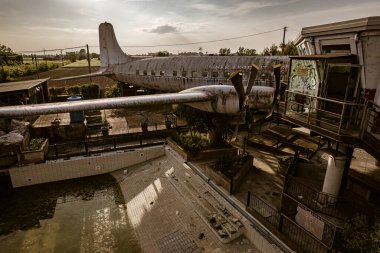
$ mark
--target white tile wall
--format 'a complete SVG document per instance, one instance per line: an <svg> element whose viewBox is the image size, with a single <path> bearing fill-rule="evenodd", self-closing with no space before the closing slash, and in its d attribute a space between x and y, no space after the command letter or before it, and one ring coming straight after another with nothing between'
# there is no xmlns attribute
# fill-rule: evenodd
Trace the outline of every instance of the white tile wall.
<svg viewBox="0 0 380 253"><path fill-rule="evenodd" d="M163 146L158 146L122 152L116 152L104 153L98 156L80 157L74 157L68 160L61 159L39 164L35 164L19 167L14 167L9 170L13 186L14 187L18 187L36 184L56 181L94 175L107 173L141 163L161 156L165 155L165 150Z"/></svg>

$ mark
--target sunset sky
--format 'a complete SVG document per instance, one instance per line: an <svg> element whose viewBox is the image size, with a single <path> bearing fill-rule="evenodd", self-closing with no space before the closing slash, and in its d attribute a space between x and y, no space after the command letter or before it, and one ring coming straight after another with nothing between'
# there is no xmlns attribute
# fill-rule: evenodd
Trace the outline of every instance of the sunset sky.
<svg viewBox="0 0 380 253"><path fill-rule="evenodd" d="M123 46L134 46L196 42L222 39L241 36L279 29L285 26L289 27L285 40L293 40L303 27L364 17L380 15L380 4L379 0L258 0L211 0L207 1L195 0L35 0L0 0L0 44L5 44L17 52L29 50L36 50L71 47L88 44L92 46L98 45L98 27L100 23L106 21L113 24L119 44ZM273 43L279 44L282 40L282 30L242 39L212 43L178 46L144 48L134 47L122 48L129 54L156 52L160 50L167 50L173 53L188 51L197 51L201 46L204 53L216 53L222 47L230 48L234 53L240 45L247 48L254 48L260 52L265 46L269 46ZM99 51L95 47L91 51Z"/></svg>

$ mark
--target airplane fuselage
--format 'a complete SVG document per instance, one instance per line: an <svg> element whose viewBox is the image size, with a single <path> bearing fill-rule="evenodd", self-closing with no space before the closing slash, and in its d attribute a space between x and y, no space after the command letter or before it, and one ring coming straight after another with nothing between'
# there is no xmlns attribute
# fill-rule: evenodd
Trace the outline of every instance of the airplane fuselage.
<svg viewBox="0 0 380 253"><path fill-rule="evenodd" d="M125 63L112 65L108 66L107 71L113 72L116 80L140 87L168 92L177 92L200 86L211 85L232 85L228 80L229 74L237 70L242 70L244 74L243 79L245 83L248 77L247 74L253 63L259 66L272 66L279 63L284 63L286 66L290 58L282 56L212 56L176 56L174 57L157 57L132 61Z"/></svg>

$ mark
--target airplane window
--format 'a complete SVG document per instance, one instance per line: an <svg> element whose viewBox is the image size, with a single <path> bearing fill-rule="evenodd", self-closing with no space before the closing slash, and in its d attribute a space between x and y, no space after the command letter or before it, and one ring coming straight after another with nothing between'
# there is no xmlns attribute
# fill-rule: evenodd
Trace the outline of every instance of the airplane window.
<svg viewBox="0 0 380 253"><path fill-rule="evenodd" d="M153 70L151 70L151 75L155 75L155 71Z"/></svg>
<svg viewBox="0 0 380 253"><path fill-rule="evenodd" d="M139 70L136 70L136 75L139 75Z"/></svg>
<svg viewBox="0 0 380 253"><path fill-rule="evenodd" d="M196 71L192 71L192 77L196 77L197 76L197 72Z"/></svg>
<svg viewBox="0 0 380 253"><path fill-rule="evenodd" d="M144 70L143 73L145 75L147 75L147 70Z"/></svg>
<svg viewBox="0 0 380 253"><path fill-rule="evenodd" d="M187 71L183 70L185 71L182 71L182 76L187 76Z"/></svg>
<svg viewBox="0 0 380 253"><path fill-rule="evenodd" d="M173 72L173 76L177 76L177 71L175 69Z"/></svg>
<svg viewBox="0 0 380 253"><path fill-rule="evenodd" d="M212 77L217 78L219 75L218 71L213 71L212 73Z"/></svg>
<svg viewBox="0 0 380 253"><path fill-rule="evenodd" d="M161 76L164 76L165 72L166 71L161 70L160 73Z"/></svg>
<svg viewBox="0 0 380 253"><path fill-rule="evenodd" d="M202 77L207 77L208 76L208 72L206 71L202 71Z"/></svg>

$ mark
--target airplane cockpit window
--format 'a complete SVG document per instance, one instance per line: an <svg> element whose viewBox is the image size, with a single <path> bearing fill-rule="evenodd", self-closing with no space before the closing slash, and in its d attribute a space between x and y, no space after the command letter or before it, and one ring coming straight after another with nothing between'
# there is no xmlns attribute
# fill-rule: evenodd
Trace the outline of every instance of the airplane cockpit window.
<svg viewBox="0 0 380 253"><path fill-rule="evenodd" d="M177 71L175 69L172 74L173 76L177 76Z"/></svg>

